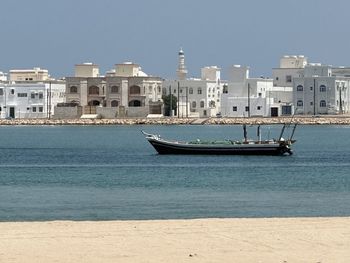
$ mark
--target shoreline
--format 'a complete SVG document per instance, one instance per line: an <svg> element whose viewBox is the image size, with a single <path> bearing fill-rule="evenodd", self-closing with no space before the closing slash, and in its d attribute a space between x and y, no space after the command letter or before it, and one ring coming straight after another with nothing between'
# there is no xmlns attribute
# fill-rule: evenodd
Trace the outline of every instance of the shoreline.
<svg viewBox="0 0 350 263"><path fill-rule="evenodd" d="M107 119L64 119L60 120L52 119L24 119L0 120L0 126L5 126L36 125L40 126L47 125L81 125L85 126L90 125L239 125L243 124L252 125L271 125L289 123L297 123L303 125L350 125L350 116L319 116L315 117L309 116L296 116L292 117L285 117L265 118L261 117L239 118L203 118L199 119L195 118L175 118L177 117L169 118L165 117L161 118L129 118Z"/></svg>
<svg viewBox="0 0 350 263"><path fill-rule="evenodd" d="M280 263L297 262L347 262L350 255L350 217L337 217L311 218L261 218L203 219L169 220L123 221L57 221L35 222L0 222L0 262L127 262L276 262Z"/></svg>

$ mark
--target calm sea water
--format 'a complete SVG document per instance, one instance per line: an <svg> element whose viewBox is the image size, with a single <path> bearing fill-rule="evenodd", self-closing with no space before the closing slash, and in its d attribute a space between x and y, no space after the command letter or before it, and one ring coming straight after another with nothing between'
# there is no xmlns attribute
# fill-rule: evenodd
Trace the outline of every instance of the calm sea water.
<svg viewBox="0 0 350 263"><path fill-rule="evenodd" d="M0 221L49 220L71 219L76 220L147 219L162 219L224 217L274 217L315 216L350 216L350 126L299 126L294 137L299 141L294 146L295 155L282 157L276 156L159 156L144 138L140 130L157 133L165 137L176 139L203 139L242 138L242 126L73 126L12 127L0 127ZM281 126L263 126L263 137L278 137ZM250 128L250 135L255 137L255 129Z"/></svg>

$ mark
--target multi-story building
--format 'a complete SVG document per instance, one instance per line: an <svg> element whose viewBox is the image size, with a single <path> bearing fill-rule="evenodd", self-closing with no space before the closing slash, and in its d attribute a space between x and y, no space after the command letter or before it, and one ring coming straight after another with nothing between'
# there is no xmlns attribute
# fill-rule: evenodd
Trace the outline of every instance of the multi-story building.
<svg viewBox="0 0 350 263"><path fill-rule="evenodd" d="M144 117L150 114L162 114L162 82L161 78L149 76L142 71L139 65L129 62L121 64L117 64L114 70L107 72L106 76L100 76L98 66L91 63L76 65L75 70L75 77L66 77L66 97L67 103L73 103L83 108L83 114L94 114L99 115L103 118L111 118L128 116L129 117Z"/></svg>
<svg viewBox="0 0 350 263"><path fill-rule="evenodd" d="M1 74L2 78L0 78L0 118L51 118L54 114L54 108L57 103L61 103L65 101L65 81L59 80L51 79L47 69L34 68L32 69L10 70L8 81L6 74Z"/></svg>
<svg viewBox="0 0 350 263"><path fill-rule="evenodd" d="M293 81L294 86L293 93L293 102L295 106L295 114L301 114L313 115L322 114L338 114L349 113L350 109L349 105L350 99L350 68L340 67L333 67L316 63L309 64L305 67L303 76L294 78Z"/></svg>
<svg viewBox="0 0 350 263"><path fill-rule="evenodd" d="M45 82L3 82L0 83L0 118L51 118L54 114L54 106L65 101L65 81L60 81L53 80Z"/></svg>
<svg viewBox="0 0 350 263"><path fill-rule="evenodd" d="M177 110L174 114L180 117L210 117L220 113L221 109L221 95L224 85L224 84L221 80L220 73L220 69L216 66L205 67L201 69L201 78L193 78L187 79L186 76L188 72L185 65L185 55L182 49L178 52L179 60L177 72L177 80L164 80L163 85L163 91L164 95L169 95L171 94L177 98Z"/></svg>
<svg viewBox="0 0 350 263"><path fill-rule="evenodd" d="M291 114L291 106L287 104L292 101L292 88L287 88L273 87L273 80L268 78L249 78L249 67L244 67L239 65L235 65L229 69L229 80L227 86L224 88L222 96L222 115L229 117L242 117L261 116L265 117L270 116L288 115Z"/></svg>
<svg viewBox="0 0 350 263"><path fill-rule="evenodd" d="M50 77L48 71L48 70L36 67L32 69L18 69L10 70L9 75L9 80L12 81L46 81L50 79Z"/></svg>

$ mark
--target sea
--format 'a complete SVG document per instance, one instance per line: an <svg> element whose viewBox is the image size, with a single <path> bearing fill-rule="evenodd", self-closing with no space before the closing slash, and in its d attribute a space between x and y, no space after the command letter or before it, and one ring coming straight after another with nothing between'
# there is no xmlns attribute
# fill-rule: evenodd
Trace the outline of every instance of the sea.
<svg viewBox="0 0 350 263"><path fill-rule="evenodd" d="M141 130L158 134L165 138L180 140L213 139L242 139L243 135L242 127L238 125L196 125L122 126L0 126L0 221L93 220L140 220L163 219L299 217L319 217L350 216L350 126L313 126L301 125L297 127L294 137L297 141L293 146L294 154L290 156L246 156L158 155L142 134ZM281 130L281 125L262 126L262 138L278 138ZM248 127L248 137L257 138L256 126ZM287 130L284 136L288 137L291 131Z"/></svg>

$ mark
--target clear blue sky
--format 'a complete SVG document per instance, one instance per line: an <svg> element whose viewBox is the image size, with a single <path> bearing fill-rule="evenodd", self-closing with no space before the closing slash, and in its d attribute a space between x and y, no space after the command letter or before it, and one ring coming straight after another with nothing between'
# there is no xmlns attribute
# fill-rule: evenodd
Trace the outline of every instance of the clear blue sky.
<svg viewBox="0 0 350 263"><path fill-rule="evenodd" d="M223 76L230 65L239 64L251 66L252 76L271 76L271 68L278 66L279 58L285 54L305 55L312 62L343 66L350 66L350 37L349 33L350 23L350 1L346 0L227 0L180 0L176 1L158 0L30 0L0 0L0 71L7 71L14 68L30 68L36 66L48 69L53 77L72 76L75 63L93 62L99 65L101 74L114 67L114 64L126 61L132 61L140 64L146 73L167 78L174 77L177 64L177 53L181 45L185 52L189 76L200 76L200 67L214 65L222 67Z"/></svg>

